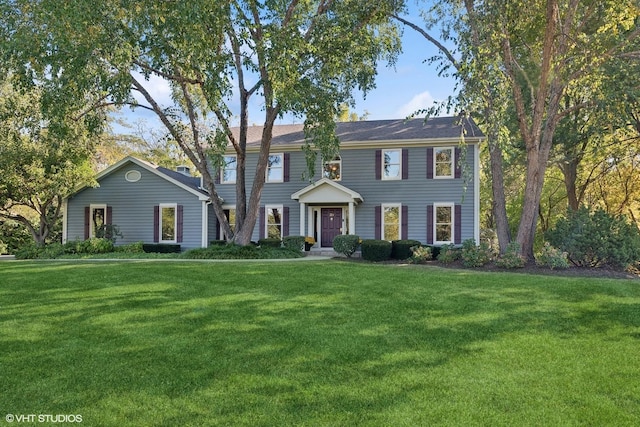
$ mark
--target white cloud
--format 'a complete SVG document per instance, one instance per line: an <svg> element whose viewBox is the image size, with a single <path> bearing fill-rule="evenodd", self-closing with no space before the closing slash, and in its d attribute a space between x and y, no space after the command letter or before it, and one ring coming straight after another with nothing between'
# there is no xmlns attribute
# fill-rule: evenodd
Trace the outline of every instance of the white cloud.
<svg viewBox="0 0 640 427"><path fill-rule="evenodd" d="M414 113L419 110L429 108L433 106L435 100L429 91L424 91L412 97L411 100L404 104L398 109L396 114L401 117L406 117Z"/></svg>

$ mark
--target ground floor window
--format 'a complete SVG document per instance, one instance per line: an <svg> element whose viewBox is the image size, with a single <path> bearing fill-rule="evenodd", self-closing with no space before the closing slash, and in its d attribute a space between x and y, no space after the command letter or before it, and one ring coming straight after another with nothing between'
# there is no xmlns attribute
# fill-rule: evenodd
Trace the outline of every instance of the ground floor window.
<svg viewBox="0 0 640 427"><path fill-rule="evenodd" d="M235 233L236 215L236 209L234 208L224 208L223 210L226 217L229 223L231 229L233 233ZM227 238L221 225L220 227L220 234L219 234L223 240L226 240Z"/></svg>
<svg viewBox="0 0 640 427"><path fill-rule="evenodd" d="M452 243L454 239L453 237L454 223L454 204L434 204L435 244L445 244Z"/></svg>
<svg viewBox="0 0 640 427"><path fill-rule="evenodd" d="M382 238L389 241L398 240L401 238L401 205L397 204L392 205L388 204L386 205L382 205Z"/></svg>
<svg viewBox="0 0 640 427"><path fill-rule="evenodd" d="M162 204L160 207L160 243L175 243L177 239L176 237L177 227L177 213L176 215L177 208L177 204Z"/></svg>
<svg viewBox="0 0 640 427"><path fill-rule="evenodd" d="M265 237L270 238L282 239L283 219L283 209L281 205L277 206L272 205L265 207Z"/></svg>
<svg viewBox="0 0 640 427"><path fill-rule="evenodd" d="M96 237L101 238L105 236L105 226L107 222L107 209L106 205L91 205L90 222L90 233L89 237L93 238Z"/></svg>

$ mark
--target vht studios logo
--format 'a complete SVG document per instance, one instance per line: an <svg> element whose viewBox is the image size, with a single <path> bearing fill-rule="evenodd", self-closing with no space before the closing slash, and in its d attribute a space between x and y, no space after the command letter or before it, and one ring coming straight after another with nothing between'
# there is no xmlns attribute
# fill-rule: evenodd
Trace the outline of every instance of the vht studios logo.
<svg viewBox="0 0 640 427"><path fill-rule="evenodd" d="M7 414L4 419L10 423L34 422L43 423L83 423L82 415L64 414Z"/></svg>

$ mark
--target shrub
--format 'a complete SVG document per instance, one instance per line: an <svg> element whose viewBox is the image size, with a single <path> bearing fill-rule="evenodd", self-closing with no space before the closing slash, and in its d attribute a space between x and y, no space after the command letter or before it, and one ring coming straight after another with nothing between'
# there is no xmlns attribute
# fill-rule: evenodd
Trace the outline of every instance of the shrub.
<svg viewBox="0 0 640 427"><path fill-rule="evenodd" d="M305 237L301 236L290 235L284 237L282 242L284 247L288 249L301 251L304 249Z"/></svg>
<svg viewBox="0 0 640 427"><path fill-rule="evenodd" d="M514 241L509 243L504 254L502 255L495 261L496 265L502 268L512 269L515 268L520 268L524 267L526 261L524 257L520 255L520 247L519 243Z"/></svg>
<svg viewBox="0 0 640 427"><path fill-rule="evenodd" d="M491 260L492 256L491 250L486 242L482 242L477 246L475 239L468 239L463 242L461 256L463 261L463 265L467 267L480 267L486 264Z"/></svg>
<svg viewBox="0 0 640 427"><path fill-rule="evenodd" d="M556 223L555 227L548 232L546 236L551 245L567 253L568 259L575 265L587 267L597 267L609 265L623 268L640 260L640 235L636 226L628 222L624 216L613 216L600 209L591 212L583 207L577 211L568 213L566 218L562 218Z"/></svg>
<svg viewBox="0 0 640 427"><path fill-rule="evenodd" d="M0 255L5 254L8 252L8 246L6 244L1 241L0 242Z"/></svg>
<svg viewBox="0 0 640 427"><path fill-rule="evenodd" d="M282 242L280 239L274 238L263 238L258 241L258 245L262 247L269 247L278 248L282 247Z"/></svg>
<svg viewBox="0 0 640 427"><path fill-rule="evenodd" d="M181 255L182 258L191 259L273 259L298 258L303 256L300 250L294 250L285 248L259 247L252 245L243 246L232 244L223 246L219 245L211 246L207 248L200 248L187 251Z"/></svg>
<svg viewBox="0 0 640 427"><path fill-rule="evenodd" d="M363 258L370 261L383 261L388 260L391 254L392 246L391 242L384 240L380 240L368 239L362 241L361 245L362 255Z"/></svg>
<svg viewBox="0 0 640 427"><path fill-rule="evenodd" d="M113 252L114 250L114 244L112 240L103 238L91 238L83 241L75 242L75 253L80 254L99 254Z"/></svg>
<svg viewBox="0 0 640 427"><path fill-rule="evenodd" d="M227 245L227 241L225 240L214 240L209 242L209 246L223 246Z"/></svg>
<svg viewBox="0 0 640 427"><path fill-rule="evenodd" d="M459 259L461 254L459 249L453 244L445 244L438 248L437 260L442 263L447 264L451 263Z"/></svg>
<svg viewBox="0 0 640 427"><path fill-rule="evenodd" d="M16 259L37 259L44 248L39 247L33 243L29 243L22 246L15 251L15 255Z"/></svg>
<svg viewBox="0 0 640 427"><path fill-rule="evenodd" d="M333 248L336 252L345 255L348 259L355 253L360 243L360 238L356 235L337 235L332 242Z"/></svg>
<svg viewBox="0 0 640 427"><path fill-rule="evenodd" d="M114 251L118 252L130 254L139 253L144 253L144 247L143 249L144 243L142 241L136 242L124 245L116 246Z"/></svg>
<svg viewBox="0 0 640 427"><path fill-rule="evenodd" d="M181 245L177 244L143 244L143 251L146 253L177 253L181 252Z"/></svg>
<svg viewBox="0 0 640 427"><path fill-rule="evenodd" d="M391 242L392 244L391 259L404 260L410 258L412 255L412 247L420 246L421 242L414 240L395 240Z"/></svg>
<svg viewBox="0 0 640 427"><path fill-rule="evenodd" d="M551 269L564 269L569 268L569 262L567 258L567 253L560 250L552 246L551 246L549 242L545 242L541 252L536 258L536 264L548 267Z"/></svg>
<svg viewBox="0 0 640 427"><path fill-rule="evenodd" d="M409 260L413 263L418 264L424 263L432 259L431 247L425 246L414 246L411 248L412 254Z"/></svg>

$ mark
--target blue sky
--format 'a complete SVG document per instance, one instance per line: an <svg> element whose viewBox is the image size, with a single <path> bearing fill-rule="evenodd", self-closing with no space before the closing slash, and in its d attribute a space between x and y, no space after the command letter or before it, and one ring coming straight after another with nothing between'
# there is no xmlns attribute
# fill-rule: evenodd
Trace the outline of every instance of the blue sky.
<svg viewBox="0 0 640 427"><path fill-rule="evenodd" d="M404 118L419 109L431 107L434 101L441 101L453 94L454 82L452 78L438 77L435 65L429 64L425 61L436 53L435 49L422 35L406 27L403 34L403 51L393 67L381 62L376 82L376 88L367 93L365 98L361 93L355 93L356 105L352 110L359 115L368 112L368 120L378 120ZM170 91L168 85L159 78L153 78L145 85L163 105L167 106L170 102ZM124 117L129 121L143 120L148 128L162 127L151 112L141 110L133 113L128 109L124 109ZM250 113L250 123L262 123L264 116L258 104L253 104ZM422 22L415 8L412 8L410 14L405 16L409 20L418 24ZM294 118L288 116L277 122L281 124L294 123Z"/></svg>

